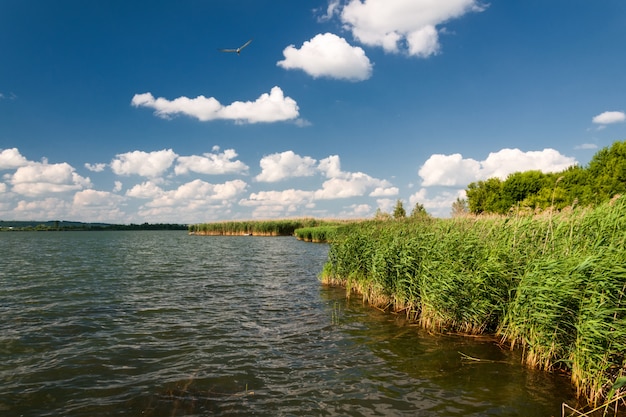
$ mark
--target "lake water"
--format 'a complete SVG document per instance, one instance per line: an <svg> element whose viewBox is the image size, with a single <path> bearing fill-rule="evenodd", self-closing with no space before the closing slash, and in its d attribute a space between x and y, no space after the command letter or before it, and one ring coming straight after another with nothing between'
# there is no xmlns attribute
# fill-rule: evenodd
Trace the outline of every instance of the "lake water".
<svg viewBox="0 0 626 417"><path fill-rule="evenodd" d="M189 236L184 232L8 232L0 234L0 415L13 416L502 416L561 416L561 402L575 403L566 377L529 370L520 365L520 353L502 349L491 340L427 334L398 317L363 305L356 297L346 299L344 290L321 286L317 277L326 259L328 246L301 242L289 237L211 237Z"/></svg>

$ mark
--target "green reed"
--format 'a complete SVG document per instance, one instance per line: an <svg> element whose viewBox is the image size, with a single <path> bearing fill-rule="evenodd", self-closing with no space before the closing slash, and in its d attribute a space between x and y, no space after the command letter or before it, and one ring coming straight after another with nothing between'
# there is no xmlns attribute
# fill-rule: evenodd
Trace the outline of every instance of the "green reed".
<svg viewBox="0 0 626 417"><path fill-rule="evenodd" d="M323 226L308 227L304 227L294 230L294 234L298 240L303 240L308 242L323 243L328 243L332 241L334 236L337 232L339 226L335 225L321 225Z"/></svg>
<svg viewBox="0 0 626 417"><path fill-rule="evenodd" d="M500 336L505 343L523 348L525 364L547 370L560 369L568 370L580 395L594 404L611 394L623 395L624 387L611 391L617 381L626 375L626 196L593 209L580 208L534 216L516 213L506 217L417 220L371 221L348 225L338 229L330 248L329 257L321 276L323 283L345 286L349 291L361 294L366 302L404 314L432 330L471 333L492 333Z"/></svg>
<svg viewBox="0 0 626 417"><path fill-rule="evenodd" d="M207 235L248 235L246 234L269 236L292 236L297 228L320 226L328 222L327 221L310 218L303 218L300 219L262 220L227 221L210 223L194 224L189 226L188 230L190 234Z"/></svg>

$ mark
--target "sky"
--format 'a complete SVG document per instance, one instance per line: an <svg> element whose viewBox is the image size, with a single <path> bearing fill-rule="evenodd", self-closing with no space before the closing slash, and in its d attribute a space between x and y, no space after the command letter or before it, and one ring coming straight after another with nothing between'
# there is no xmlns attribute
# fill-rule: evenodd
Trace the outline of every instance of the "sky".
<svg viewBox="0 0 626 417"><path fill-rule="evenodd" d="M379 209L390 214L399 199L409 214L418 202L434 217L450 217L452 202L463 197L469 183L528 170L557 172L577 164L584 167L599 150L626 138L626 3L622 0L297 0L188 0L166 1L0 0L0 220L61 220L116 223L200 223L217 221L308 217L342 219L373 217ZM246 45L239 53L224 51Z"/></svg>

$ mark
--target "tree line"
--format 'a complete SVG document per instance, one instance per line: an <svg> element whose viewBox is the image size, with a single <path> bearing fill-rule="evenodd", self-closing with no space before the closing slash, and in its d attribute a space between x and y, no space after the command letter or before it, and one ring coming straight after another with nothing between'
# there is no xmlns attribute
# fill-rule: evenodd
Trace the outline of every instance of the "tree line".
<svg viewBox="0 0 626 417"><path fill-rule="evenodd" d="M470 183L466 191L467 198L466 205L469 212L473 214L490 213L505 214L513 210L522 209L533 211L546 209L552 207L557 210L570 206L581 205L595 207L617 195L626 193L626 141L621 141L602 149L596 153L586 167L572 166L563 171L555 173L545 173L535 170L510 174L505 180L493 177L486 180ZM456 205L463 204L463 201L457 200ZM453 204L453 216L456 209Z"/></svg>

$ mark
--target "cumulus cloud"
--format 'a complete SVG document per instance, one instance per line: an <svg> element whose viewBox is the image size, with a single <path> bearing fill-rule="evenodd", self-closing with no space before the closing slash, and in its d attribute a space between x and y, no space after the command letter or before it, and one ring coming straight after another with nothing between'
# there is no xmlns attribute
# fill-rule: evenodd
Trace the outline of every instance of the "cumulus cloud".
<svg viewBox="0 0 626 417"><path fill-rule="evenodd" d="M73 167L67 163L52 164L32 162L25 166L21 166L11 175L7 175L8 181L12 186L12 191L25 196L34 197L48 194L61 193L80 190L93 186L89 178L78 175Z"/></svg>
<svg viewBox="0 0 626 417"><path fill-rule="evenodd" d="M28 164L28 160L22 156L17 148L8 148L10 149L5 149L0 152L0 170L6 170L18 168L24 166Z"/></svg>
<svg viewBox="0 0 626 417"><path fill-rule="evenodd" d="M316 171L315 167L317 160L307 156L302 157L290 150L281 153L277 153L265 156L261 159L260 164L262 170L260 174L255 177L255 180L261 182L277 182L288 178L310 176L314 175Z"/></svg>
<svg viewBox="0 0 626 417"><path fill-rule="evenodd" d="M467 179L477 178L480 171L480 163L472 159L464 159L460 153L449 155L437 154L431 155L427 161L423 164L418 173L422 180L422 186L429 186L438 185L443 186L461 186L467 183Z"/></svg>
<svg viewBox="0 0 626 417"><path fill-rule="evenodd" d="M295 213L302 209L311 210L315 208L316 202L357 197L372 197L397 195L399 190L388 181L375 178L361 172L342 172L339 156L333 155L318 161L309 157L302 157L290 151L268 156L262 160L263 172L257 176L266 181L276 181L295 177L310 176L317 174L327 178L317 190L302 190L291 188L286 190L264 191L253 193L247 198L240 201L239 205L255 207L255 213L256 217L286 215Z"/></svg>
<svg viewBox="0 0 626 417"><path fill-rule="evenodd" d="M276 86L271 89L270 93L264 93L254 101L236 101L229 105L224 106L219 101L212 97L208 98L202 95L195 98L181 97L171 100L160 97L156 98L150 93L136 94L132 99L131 104L136 107L147 107L155 110L155 115L166 119L181 114L196 118L201 121L208 121L221 119L232 120L241 123L275 122L296 119L299 115L299 109L296 101L289 97L285 97L283 91Z"/></svg>
<svg viewBox="0 0 626 417"><path fill-rule="evenodd" d="M381 193L387 195L385 190L391 188L391 184L386 180L382 180L374 178L362 172L348 172L342 173L338 176L327 180L322 184L322 188L315 192L315 198L320 200L344 198L362 196L371 194L375 189L378 195Z"/></svg>
<svg viewBox="0 0 626 417"><path fill-rule="evenodd" d="M147 199L155 198L161 195L163 191L158 185L151 181L147 181L136 185L126 191L126 195L130 197L138 198Z"/></svg>
<svg viewBox="0 0 626 417"><path fill-rule="evenodd" d="M602 113L593 117L592 122L595 124L605 125L609 124L618 123L626 121L626 113L619 111L606 111Z"/></svg>
<svg viewBox="0 0 626 417"><path fill-rule="evenodd" d="M164 172L170 168L174 161L179 156L171 149L163 149L163 150L151 152L138 151L134 151L118 155L112 160L110 165L113 172L118 175L128 176L133 174L151 178L161 176Z"/></svg>
<svg viewBox="0 0 626 417"><path fill-rule="evenodd" d="M238 155L234 149L228 149L221 153L206 153L201 156L196 155L188 156L178 156L174 170L177 175L187 174L190 172L212 175L231 174L247 174L249 167L241 161L237 160L233 161ZM217 151L220 148L214 149Z"/></svg>
<svg viewBox="0 0 626 417"><path fill-rule="evenodd" d="M565 156L553 149L545 149L541 151L532 151L524 152L518 149L503 149L497 152L490 153L484 161L477 161L471 158L465 159L459 154L448 155L434 154L423 164L418 173L422 180L422 186L438 186L463 187L471 182L494 177L505 179L510 173L532 170L539 170L543 172L556 172L561 171L577 163L574 158Z"/></svg>
<svg viewBox="0 0 626 417"><path fill-rule="evenodd" d="M471 12L478 12L484 10L485 6L481 5L478 0L452 0L444 1L422 0L351 0L342 9L340 17L344 24L361 43L368 45L382 47L385 51L397 53L403 50L410 55L420 57L427 57L437 53L440 49L437 26Z"/></svg>
<svg viewBox="0 0 626 417"><path fill-rule="evenodd" d="M193 202L219 201L230 200L246 190L247 184L241 180L228 181L222 184L213 184L197 179L184 184L173 190L163 191L155 198L145 205L149 207L179 206L193 204Z"/></svg>
<svg viewBox="0 0 626 417"><path fill-rule="evenodd" d="M410 196L409 201L411 212L417 203L423 205L427 212L440 217L444 217L450 214L452 205L458 198L463 199L467 197L464 189L452 190L439 190L434 193L425 188L421 188L420 190Z"/></svg>
<svg viewBox="0 0 626 417"><path fill-rule="evenodd" d="M372 71L372 64L362 48L350 45L345 39L331 33L317 35L309 41L305 41L299 50L293 45L286 47L283 52L285 59L277 62L277 65L285 69L300 69L315 78L324 77L354 81L362 81L370 78Z"/></svg>

